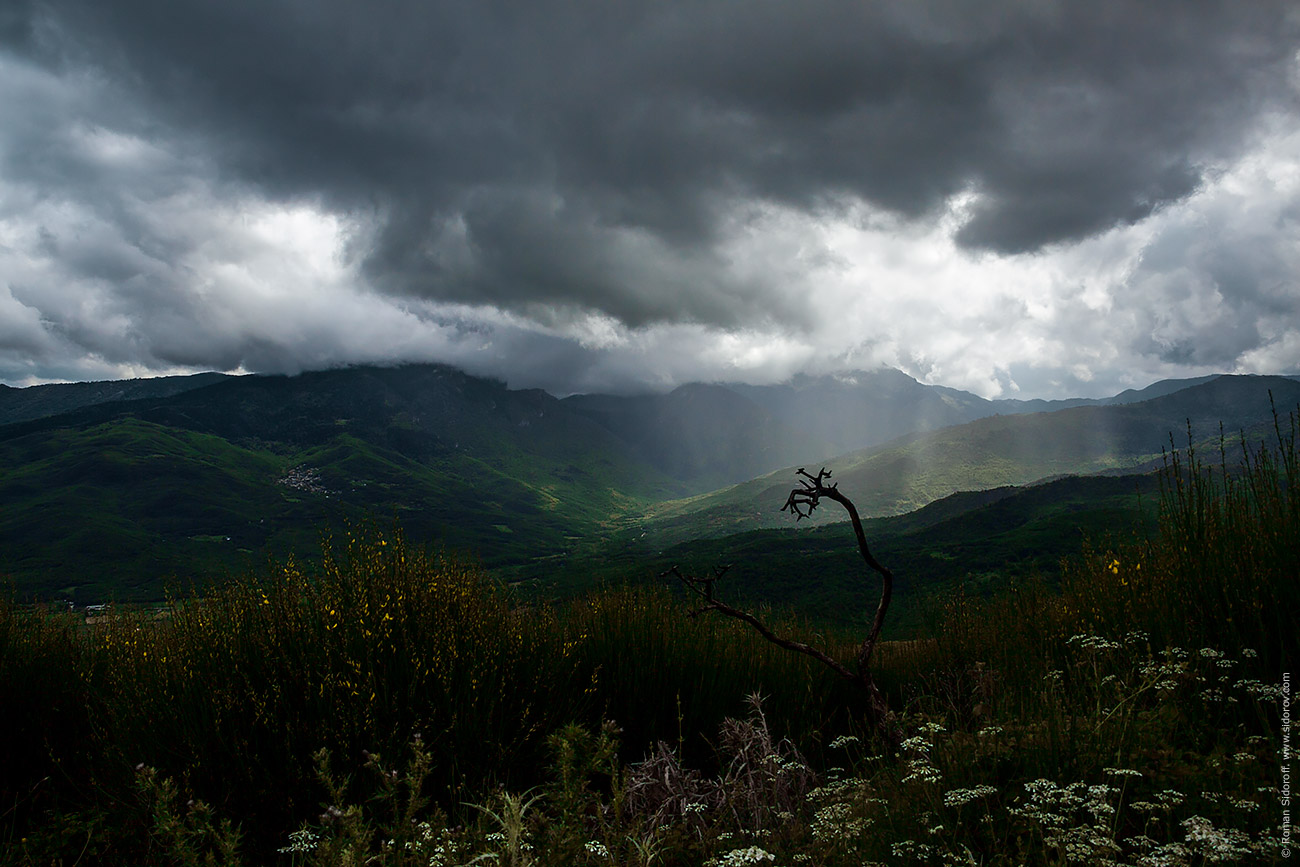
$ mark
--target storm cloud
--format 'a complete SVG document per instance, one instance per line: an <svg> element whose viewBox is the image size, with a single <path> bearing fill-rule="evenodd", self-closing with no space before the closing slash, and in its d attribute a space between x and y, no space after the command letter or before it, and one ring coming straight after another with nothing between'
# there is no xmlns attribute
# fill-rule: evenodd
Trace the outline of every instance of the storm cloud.
<svg viewBox="0 0 1300 867"><path fill-rule="evenodd" d="M1047 396L1205 370L1300 370L1297 227L1299 17L1288 2L762 2L510 3L30 0L0 11L0 103L9 106L0 136L0 378L13 382L196 369L293 370L351 362L440 359L556 391L667 386L693 378L774 379L794 373L890 363L924 379L995 394L1027 389Z"/></svg>

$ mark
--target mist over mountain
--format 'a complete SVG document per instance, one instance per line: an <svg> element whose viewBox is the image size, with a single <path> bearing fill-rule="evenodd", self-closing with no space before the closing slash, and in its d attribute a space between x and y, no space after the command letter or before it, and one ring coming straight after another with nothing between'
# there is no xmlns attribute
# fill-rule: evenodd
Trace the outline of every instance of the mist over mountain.
<svg viewBox="0 0 1300 867"><path fill-rule="evenodd" d="M1300 382L1284 377L1222 376L1174 390L1164 383L1154 390L1161 395L1147 400L1129 400L1141 393L1118 396L1117 400L1047 412L992 415L927 433L918 433L823 461L805 461L831 467L839 484L852 495L859 510L866 516L898 515L956 492L1026 484L1042 479L1072 474L1152 471L1158 464L1163 449L1186 446L1189 432L1197 444L1218 439L1221 423L1227 435L1258 439L1272 430L1274 405L1283 412L1300 404ZM747 482L683 501L660 504L652 509L648 528L670 540L784 525L780 508L792 484L795 464ZM814 522L842 520L842 516L826 510L813 517Z"/></svg>

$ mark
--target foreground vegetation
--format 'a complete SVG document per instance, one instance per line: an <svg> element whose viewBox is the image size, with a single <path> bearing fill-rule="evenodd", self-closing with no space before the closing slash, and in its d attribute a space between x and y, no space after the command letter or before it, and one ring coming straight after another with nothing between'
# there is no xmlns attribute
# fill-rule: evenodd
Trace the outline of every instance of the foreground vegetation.
<svg viewBox="0 0 1300 867"><path fill-rule="evenodd" d="M662 587L609 588L562 606L525 605L486 582L478 570L373 529L327 543L323 566L307 575L292 563L200 599L177 599L165 610L118 611L96 622L6 604L0 611L0 848L7 863L499 864L1126 864L1281 863L1282 678L1297 653L1292 611L1300 610L1300 481L1294 421L1270 448L1205 463L1197 454L1173 454L1163 474L1159 525L1149 538L1103 540L1064 567L1059 586L1023 580L993 598L950 596L932 608L928 637L881 648L878 681L905 721L909 738L895 756L873 741L855 696L812 661L777 650L733 621L695 618Z"/></svg>

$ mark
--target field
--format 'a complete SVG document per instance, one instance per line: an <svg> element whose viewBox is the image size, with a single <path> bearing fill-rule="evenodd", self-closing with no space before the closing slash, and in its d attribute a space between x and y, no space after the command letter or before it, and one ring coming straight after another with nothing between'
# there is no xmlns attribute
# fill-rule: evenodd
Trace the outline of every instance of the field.
<svg viewBox="0 0 1300 867"><path fill-rule="evenodd" d="M1293 615L1300 600L1300 479L1294 418L1267 447L1234 454L1174 453L1158 478L1155 527L1147 533L1099 535L1051 580L1021 573L974 592L956 586L933 601L910 640L885 644L872 665L907 734L899 751L885 749L853 687L808 657L783 652L735 621L690 613L667 585L611 584L547 606L506 591L473 566L407 543L400 533L369 524L325 542L320 565L306 570L290 560L205 595L174 598L166 607L116 608L92 620L9 602L0 609L0 839L6 864L811 864L1178 864L1283 862L1283 714L1297 642ZM855 635L768 610L777 628L849 659Z"/></svg>

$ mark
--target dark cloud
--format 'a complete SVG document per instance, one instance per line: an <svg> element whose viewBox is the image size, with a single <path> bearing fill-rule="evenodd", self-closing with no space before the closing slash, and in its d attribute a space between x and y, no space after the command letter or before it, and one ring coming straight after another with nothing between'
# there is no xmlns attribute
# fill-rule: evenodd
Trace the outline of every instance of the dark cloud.
<svg viewBox="0 0 1300 867"><path fill-rule="evenodd" d="M1297 24L1284 3L1055 2L862 4L857 2L487 3L147 0L50 0L0 16L0 37L56 67L95 70L115 83L120 117L142 135L180 140L210 161L222 179L285 200L305 198L369 219L378 227L363 255L367 273L384 292L521 309L550 305L598 309L632 325L679 320L734 326L789 315L780 285L735 286L718 255L736 209L761 201L817 214L849 198L919 220L965 190L979 195L957 239L966 246L1004 252L1032 251L1143 218L1199 188L1209 167L1235 156L1250 139L1256 116L1287 99L1285 65L1293 60ZM47 156L46 167L74 183L76 161Z"/></svg>
<svg viewBox="0 0 1300 867"><path fill-rule="evenodd" d="M436 359L558 392L723 379L764 380L884 362L959 388L1104 393L1154 378L1229 369L1293 370L1300 361L1298 59L1300 16L1288 2L1039 2L556 2L345 2L341 0L11 0L0 12L0 379L97 377L196 368L290 371L350 362Z"/></svg>

